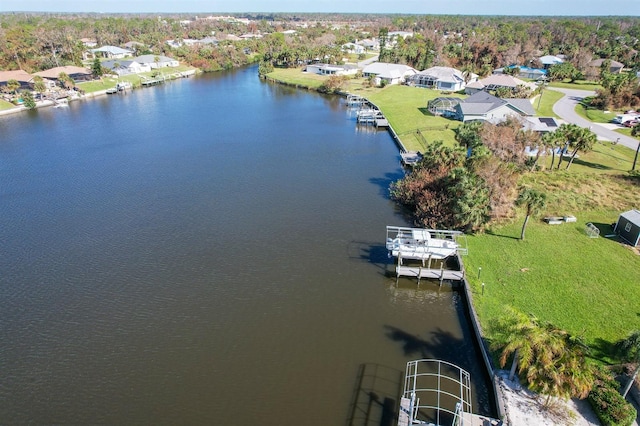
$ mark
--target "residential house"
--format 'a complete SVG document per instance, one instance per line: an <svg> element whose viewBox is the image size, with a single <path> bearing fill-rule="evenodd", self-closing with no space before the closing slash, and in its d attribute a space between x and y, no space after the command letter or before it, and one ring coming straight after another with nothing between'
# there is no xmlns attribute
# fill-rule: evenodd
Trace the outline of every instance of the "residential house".
<svg viewBox="0 0 640 426"><path fill-rule="evenodd" d="M156 55L150 54L136 57L135 61L144 66L148 65L152 69L168 67L175 67L179 66L179 61L162 55Z"/></svg>
<svg viewBox="0 0 640 426"><path fill-rule="evenodd" d="M132 51L134 54L141 50L145 49L147 47L142 43L134 41L131 41L124 44L124 47Z"/></svg>
<svg viewBox="0 0 640 426"><path fill-rule="evenodd" d="M541 57L537 59L542 65L544 69L549 69L551 66L562 63L565 61L563 59L557 56L551 55L546 55Z"/></svg>
<svg viewBox="0 0 640 426"><path fill-rule="evenodd" d="M405 82L407 78L417 74L417 70L406 65L394 64L377 62L367 65L363 70L363 77L373 77L376 85L387 84L400 84Z"/></svg>
<svg viewBox="0 0 640 426"><path fill-rule="evenodd" d="M115 73L120 76L134 74L151 71L151 67L147 64L144 65L133 59L129 60L111 60L105 61L101 63L102 67L111 71Z"/></svg>
<svg viewBox="0 0 640 426"><path fill-rule="evenodd" d="M547 73L546 69L526 67L526 66L511 65L502 68L498 68L492 71L493 74L509 74L504 72L506 70L516 68L518 68L518 77L527 79L538 80L546 78Z"/></svg>
<svg viewBox="0 0 640 426"><path fill-rule="evenodd" d="M81 38L80 40L83 45L88 48L92 48L97 46L97 42L95 39L87 38Z"/></svg>
<svg viewBox="0 0 640 426"><path fill-rule="evenodd" d="M504 120L510 116L534 116L535 114L533 107L528 99L502 99L483 91L476 93L465 99L456 106L456 119L463 121L471 121L475 120L488 121L496 123Z"/></svg>
<svg viewBox="0 0 640 426"><path fill-rule="evenodd" d="M0 71L0 86L6 86L9 81L13 80L17 81L20 85L20 89L29 89L31 88L33 76L25 71L21 70L14 70L10 71Z"/></svg>
<svg viewBox="0 0 640 426"><path fill-rule="evenodd" d="M380 47L379 41L375 39L363 39L365 40L357 41L356 44L363 46L365 49L365 51L379 51Z"/></svg>
<svg viewBox="0 0 640 426"><path fill-rule="evenodd" d="M621 63L613 60L610 60L610 72L616 74L617 74L621 73L625 65ZM596 68L601 68L603 63L607 60L605 59L597 59L588 63L588 66Z"/></svg>
<svg viewBox="0 0 640 426"><path fill-rule="evenodd" d="M125 49L115 46L104 46L95 49L91 49L92 53L101 55L102 57L112 59L121 59L127 57L132 56L133 52L129 49Z"/></svg>
<svg viewBox="0 0 640 426"><path fill-rule="evenodd" d="M469 84L467 84L464 92L470 95L480 91L486 91L495 90L501 87L509 88L513 90L520 86L524 86L534 91L536 87L535 83L529 83L512 76L503 74L494 74L488 77Z"/></svg>
<svg viewBox="0 0 640 426"><path fill-rule="evenodd" d="M365 52L365 47L361 45L349 42L350 43L346 43L341 46L343 52L351 53L356 54L364 54Z"/></svg>
<svg viewBox="0 0 640 426"><path fill-rule="evenodd" d="M551 117L537 117L525 116L521 118L524 130L529 130L540 133L546 133L555 131L559 126L559 124L555 118Z"/></svg>
<svg viewBox="0 0 640 426"><path fill-rule="evenodd" d="M354 65L337 65L318 63L313 64L306 65L305 71L311 73L322 75L354 75L358 72L358 68Z"/></svg>
<svg viewBox="0 0 640 426"><path fill-rule="evenodd" d="M465 75L459 70L449 67L435 66L419 72L409 78L409 83L416 86L429 88L446 91L458 91L464 89L468 81L475 81L479 77L475 74L471 74L466 82Z"/></svg>
<svg viewBox="0 0 640 426"><path fill-rule="evenodd" d="M47 82L46 84L50 87L54 87L58 82L59 74L64 73L74 80L74 82L89 81L93 79L93 75L92 71L86 68L74 66L64 66L52 68L47 70L34 73L33 75L42 77Z"/></svg>

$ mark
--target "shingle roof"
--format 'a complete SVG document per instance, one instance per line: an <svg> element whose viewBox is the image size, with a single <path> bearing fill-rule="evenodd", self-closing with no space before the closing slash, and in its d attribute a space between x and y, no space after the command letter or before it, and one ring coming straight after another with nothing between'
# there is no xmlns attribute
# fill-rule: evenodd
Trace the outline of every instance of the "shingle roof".
<svg viewBox="0 0 640 426"><path fill-rule="evenodd" d="M496 97L484 91L480 91L463 100L459 105L463 114L468 115L481 115L507 104L507 101Z"/></svg>
<svg viewBox="0 0 640 426"><path fill-rule="evenodd" d="M89 75L93 73L90 70L86 68L74 66L64 66L52 68L47 70L34 73L34 75L40 76L44 78L53 79L57 79L60 73L64 73L68 75L76 75L78 74Z"/></svg>
<svg viewBox="0 0 640 426"><path fill-rule="evenodd" d="M440 81L449 82L455 82L453 83L464 81L464 78L461 71L450 67L435 66L419 72L418 74L427 76L432 77Z"/></svg>
<svg viewBox="0 0 640 426"><path fill-rule="evenodd" d="M532 116L536 114L536 113L529 99L517 99L503 99L507 102L522 112L526 115L530 115Z"/></svg>
<svg viewBox="0 0 640 426"><path fill-rule="evenodd" d="M468 97L460 103L460 110L465 115L482 115L508 104L511 108L516 109L525 115L536 115L533 107L528 99L502 99L492 95L487 92L481 91Z"/></svg>
<svg viewBox="0 0 640 426"><path fill-rule="evenodd" d="M11 71L0 71L0 82L6 82L10 80L15 80L19 82L28 82L34 77L25 71L21 70L13 70Z"/></svg>

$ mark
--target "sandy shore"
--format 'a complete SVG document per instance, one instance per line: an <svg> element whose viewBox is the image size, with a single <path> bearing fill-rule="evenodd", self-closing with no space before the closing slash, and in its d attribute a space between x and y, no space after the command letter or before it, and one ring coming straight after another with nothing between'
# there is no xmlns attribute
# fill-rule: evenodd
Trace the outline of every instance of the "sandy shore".
<svg viewBox="0 0 640 426"><path fill-rule="evenodd" d="M508 380L509 371L499 370L497 374L499 378L498 382L502 396L505 409L505 424L515 426L597 426L601 424L587 400L572 399L567 401L554 399L549 408L544 406L547 397L541 397L520 385L517 377L512 381Z"/></svg>

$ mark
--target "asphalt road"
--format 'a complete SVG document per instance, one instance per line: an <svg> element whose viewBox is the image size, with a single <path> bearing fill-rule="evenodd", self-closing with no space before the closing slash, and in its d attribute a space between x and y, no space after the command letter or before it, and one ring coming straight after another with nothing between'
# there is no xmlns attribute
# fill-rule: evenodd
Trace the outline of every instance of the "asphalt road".
<svg viewBox="0 0 640 426"><path fill-rule="evenodd" d="M582 127L588 127L602 140L615 141L634 150L638 149L640 142L635 138L623 135L607 128L601 124L593 123L579 116L575 111L576 106L583 97L596 95L593 91L554 88L548 90L553 90L561 92L566 95L554 105L553 110L560 118L568 123L576 124Z"/></svg>

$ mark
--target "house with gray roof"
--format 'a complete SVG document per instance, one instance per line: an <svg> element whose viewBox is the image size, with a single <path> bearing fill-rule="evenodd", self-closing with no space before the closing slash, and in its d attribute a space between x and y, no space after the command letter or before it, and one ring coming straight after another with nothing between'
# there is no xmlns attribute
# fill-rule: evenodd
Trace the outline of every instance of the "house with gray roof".
<svg viewBox="0 0 640 426"><path fill-rule="evenodd" d="M363 77L373 77L376 85L387 84L399 84L404 83L406 79L418 73L418 71L413 68L406 65L394 64L378 62L367 65L363 70Z"/></svg>
<svg viewBox="0 0 640 426"><path fill-rule="evenodd" d="M624 68L624 64L621 63L617 61L611 60L610 61L610 70L608 70L612 73L617 74L621 73L623 68ZM604 59L600 58L602 59L597 59L592 61L588 63L588 66L596 68L601 68L603 64L607 59Z"/></svg>
<svg viewBox="0 0 640 426"><path fill-rule="evenodd" d="M499 122L504 120L510 116L534 116L535 112L533 107L528 99L502 99L483 91L476 93L459 103L456 107L456 119L463 121L470 121L477 120L494 122Z"/></svg>

